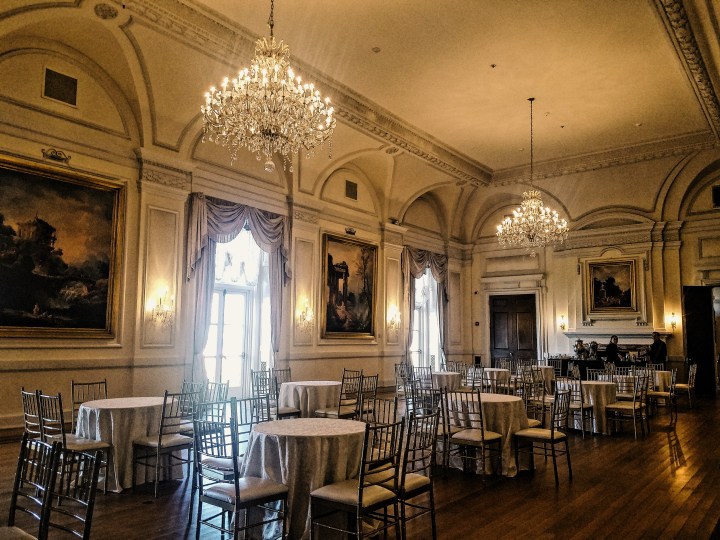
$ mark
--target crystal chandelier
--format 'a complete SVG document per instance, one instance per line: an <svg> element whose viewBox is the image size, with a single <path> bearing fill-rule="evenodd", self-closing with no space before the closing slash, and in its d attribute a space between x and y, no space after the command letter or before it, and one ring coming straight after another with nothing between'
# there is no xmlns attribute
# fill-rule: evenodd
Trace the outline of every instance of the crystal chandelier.
<svg viewBox="0 0 720 540"><path fill-rule="evenodd" d="M304 149L310 156L314 148L330 138L336 124L329 98L322 99L314 84L303 83L301 78L296 76L289 63L289 48L282 41L276 42L273 33L274 22L273 15L275 0L271 0L269 21L270 37L258 39L255 46L255 56L250 67L242 69L232 82L225 78L220 89L213 87L205 95L205 105L201 107L204 129L203 142L206 138L228 148L233 162L237 157L238 149L244 147L255 154L259 161L264 154L266 172L273 172L275 167L271 156L276 152L283 156L284 168L294 171L289 156Z"/></svg>
<svg viewBox="0 0 720 540"><path fill-rule="evenodd" d="M568 225L566 220L559 218L557 211L544 206L540 192L533 188L533 103L535 98L529 98L530 108L530 189L524 192L521 206L513 211L513 217L507 216L497 228L497 235L500 245L504 247L522 247L529 251L531 257L535 257L537 248L551 245L560 244L568 237Z"/></svg>

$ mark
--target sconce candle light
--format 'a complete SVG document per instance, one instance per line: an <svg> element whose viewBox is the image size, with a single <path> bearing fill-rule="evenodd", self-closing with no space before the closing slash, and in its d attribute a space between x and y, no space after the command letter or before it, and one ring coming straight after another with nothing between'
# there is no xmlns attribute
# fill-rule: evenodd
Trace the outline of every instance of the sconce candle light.
<svg viewBox="0 0 720 540"><path fill-rule="evenodd" d="M170 326L174 324L175 313L174 302L173 298L168 293L167 288L160 296L157 301L151 301L148 307L150 312L150 318L152 322L159 324L162 326Z"/></svg>
<svg viewBox="0 0 720 540"><path fill-rule="evenodd" d="M559 327L561 331L565 331L566 328L565 317L566 316L562 315L561 314L560 319Z"/></svg>
<svg viewBox="0 0 720 540"><path fill-rule="evenodd" d="M675 331L677 324L677 319L675 313L673 312L670 317L670 325L673 331Z"/></svg>
<svg viewBox="0 0 720 540"><path fill-rule="evenodd" d="M297 330L303 333L310 333L314 324L314 313L312 309L309 305L309 300L304 297L298 305L300 306L296 312L295 322Z"/></svg>
<svg viewBox="0 0 720 540"><path fill-rule="evenodd" d="M396 338L400 330L401 322L400 313L396 305L392 305L388 307L387 318L387 331L392 337Z"/></svg>

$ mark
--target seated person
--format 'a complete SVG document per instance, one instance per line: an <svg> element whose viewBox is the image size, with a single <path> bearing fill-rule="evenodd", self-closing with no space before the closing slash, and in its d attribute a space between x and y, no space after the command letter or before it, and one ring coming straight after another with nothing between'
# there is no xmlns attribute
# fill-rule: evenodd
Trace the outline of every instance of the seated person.
<svg viewBox="0 0 720 540"><path fill-rule="evenodd" d="M585 360L589 357L589 351L584 345L582 339L577 339L574 346L574 351L578 359Z"/></svg>
<svg viewBox="0 0 720 540"><path fill-rule="evenodd" d="M610 337L610 341L606 347L606 361L615 363L620 360L620 356L618 346L618 336L614 335Z"/></svg>

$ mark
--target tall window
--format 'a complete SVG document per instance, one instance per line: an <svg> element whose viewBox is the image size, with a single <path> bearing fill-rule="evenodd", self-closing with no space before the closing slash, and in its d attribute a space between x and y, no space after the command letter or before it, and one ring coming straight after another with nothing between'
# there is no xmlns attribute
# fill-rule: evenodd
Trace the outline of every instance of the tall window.
<svg viewBox="0 0 720 540"><path fill-rule="evenodd" d="M251 394L251 370L269 366L271 359L270 316L270 302L268 280L268 255L258 247L249 230L244 229L231 243L217 243L216 252L215 283L212 300L208 340L203 354L208 380L220 382L230 381L230 394L236 396L247 396Z"/></svg>
<svg viewBox="0 0 720 540"><path fill-rule="evenodd" d="M428 267L422 276L415 280L415 302L412 335L410 350L413 366L431 366L433 370L439 370L442 357L440 343L438 309L437 283Z"/></svg>

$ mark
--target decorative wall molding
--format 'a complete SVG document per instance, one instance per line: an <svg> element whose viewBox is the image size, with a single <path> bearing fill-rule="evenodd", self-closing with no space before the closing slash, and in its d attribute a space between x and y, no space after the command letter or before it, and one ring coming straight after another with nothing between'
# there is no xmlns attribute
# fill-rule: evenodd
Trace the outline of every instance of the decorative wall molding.
<svg viewBox="0 0 720 540"><path fill-rule="evenodd" d="M682 1L676 0L656 0L655 5L658 12L678 53L678 57L684 66L711 128L717 140L720 140L720 104L698 45L691 27Z"/></svg>
<svg viewBox="0 0 720 540"><path fill-rule="evenodd" d="M655 141L639 145L552 161L547 161L535 164L533 172L534 181L594 171L611 167L622 166L674 156L685 155L717 147L718 143L714 139L712 131L705 131L679 138L673 138L662 141ZM529 166L513 168L496 171L493 175L492 185L497 187L529 182Z"/></svg>
<svg viewBox="0 0 720 540"><path fill-rule="evenodd" d="M192 183L192 173L187 171L166 165L158 162L152 161L138 157L138 161L140 168L140 172L138 186L139 191L143 183L152 183L190 192Z"/></svg>
<svg viewBox="0 0 720 540"><path fill-rule="evenodd" d="M594 248L643 243L647 243L655 240L652 236L651 231L641 231L639 232L630 232L604 236L598 235L590 236L571 236L561 245L554 248L556 252L563 252L583 248Z"/></svg>
<svg viewBox="0 0 720 540"><path fill-rule="evenodd" d="M316 225L319 223L319 220L317 212L311 210L305 209L299 209L295 208L293 212L293 218L295 221L299 221Z"/></svg>

